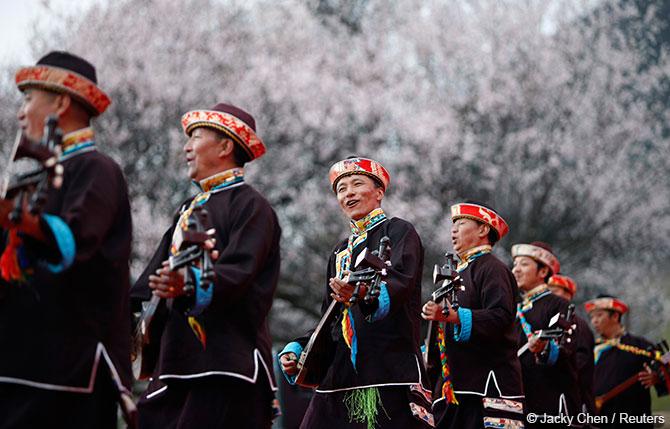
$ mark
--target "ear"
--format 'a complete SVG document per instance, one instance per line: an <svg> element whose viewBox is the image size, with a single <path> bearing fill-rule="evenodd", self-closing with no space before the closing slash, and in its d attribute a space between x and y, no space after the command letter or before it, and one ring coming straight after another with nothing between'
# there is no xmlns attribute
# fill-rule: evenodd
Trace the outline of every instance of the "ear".
<svg viewBox="0 0 670 429"><path fill-rule="evenodd" d="M384 197L385 193L383 189L381 188L376 188L376 201L380 203Z"/></svg>
<svg viewBox="0 0 670 429"><path fill-rule="evenodd" d="M546 278L549 273L549 269L547 266L543 266L538 272L539 276L541 276L543 279Z"/></svg>
<svg viewBox="0 0 670 429"><path fill-rule="evenodd" d="M486 224L480 224L478 230L478 236L480 239L488 236L489 233L491 228L490 225Z"/></svg>
<svg viewBox="0 0 670 429"><path fill-rule="evenodd" d="M57 95L55 99L56 113L58 117L62 117L65 112L70 108L72 101L70 94L62 93Z"/></svg>
<svg viewBox="0 0 670 429"><path fill-rule="evenodd" d="M221 148L218 154L219 158L221 158L222 159L232 155L234 148L234 142L228 138L223 138L221 141Z"/></svg>

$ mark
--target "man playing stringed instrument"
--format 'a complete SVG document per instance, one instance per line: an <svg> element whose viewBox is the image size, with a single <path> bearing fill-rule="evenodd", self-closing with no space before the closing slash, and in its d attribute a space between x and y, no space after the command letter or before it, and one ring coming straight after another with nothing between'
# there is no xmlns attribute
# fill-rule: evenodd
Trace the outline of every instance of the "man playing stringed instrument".
<svg viewBox="0 0 670 429"><path fill-rule="evenodd" d="M47 117L57 117L57 126L63 133L62 143L53 148L63 171L61 185L47 187L44 202L37 211L27 203L18 206L19 215L10 220L8 216L8 202L3 199L0 217L0 266L2 270L0 308L0 427L23 428L54 427L83 428L116 428L118 398L128 398L131 384L129 330L129 280L128 263L131 239L131 221L126 182L117 163L97 150L91 119L103 113L111 101L98 86L95 67L85 60L66 52L51 52L39 60L36 66L21 68L14 78L24 97L18 113L18 120L24 137L31 144L42 141Z"/></svg>
<svg viewBox="0 0 670 429"><path fill-rule="evenodd" d="M336 245L329 259L322 312L327 315L333 299L336 303L337 316L332 324L324 328L328 345L332 348L331 361L322 363L326 366L325 376L319 381L300 428L338 429L345 428L424 428L432 418L429 414L429 393L421 384L425 377L420 359L420 309L423 250L418 234L410 223L400 218L388 218L380 205L390 182L389 173L379 162L365 158L352 157L336 163L330 169L329 178L340 207L350 221L351 235ZM362 297L366 293L361 289L361 298L354 304L349 304L355 288L347 282L347 273L355 269L355 262L364 250L372 251L378 248L383 237L389 237L391 249L390 264L381 284L379 297L367 303ZM279 354L281 367L289 382L294 383L299 370L297 361L311 336L307 335L288 344Z"/></svg>
<svg viewBox="0 0 670 429"><path fill-rule="evenodd" d="M280 261L279 243L281 231L274 211L265 198L244 180L244 164L262 156L267 149L256 133L255 120L250 114L234 106L221 103L208 110L194 110L183 115L181 123L188 139L184 147L185 159L190 177L198 187L199 192L182 206L146 269L133 287L132 294L134 301L147 300L153 295L167 300L158 307L155 324L162 319L163 330L158 329L151 341L161 344L152 380L138 403L141 428L270 428L272 419L275 384L272 372L271 342L267 324L273 296L278 281ZM209 287L203 288L204 268L196 264L177 270L170 269L168 258L177 257L187 231L188 219L199 206L207 210L213 231L213 278ZM188 294L184 282L185 273L193 280L196 289Z"/></svg>
<svg viewBox="0 0 670 429"><path fill-rule="evenodd" d="M587 321L583 319L579 316L575 314L576 332L573 338L575 342L575 356L580 398L579 401L581 411L590 415L596 415L593 381L594 379L594 365L593 361L594 337ZM570 302L572 301L577 291L577 284L573 279L565 275L555 274L548 280L547 284L552 293Z"/></svg>
<svg viewBox="0 0 670 429"><path fill-rule="evenodd" d="M581 410L580 396L578 388L574 341L567 342L568 337L562 344L554 339L546 340L539 337L538 331L550 328L552 318L562 315L567 315L569 303L564 299L552 294L546 283L552 275L560 271L560 264L551 247L543 242L536 241L529 244L517 244L512 247L513 266L512 270L521 292L522 302L517 305L517 317L518 353L522 368L527 413L542 415L558 416L566 420L577 415ZM547 422L528 422L527 427L544 427Z"/></svg>
<svg viewBox="0 0 670 429"><path fill-rule="evenodd" d="M651 416L651 397L649 389L654 386L659 396L667 395L668 391L665 381L648 364L659 357L652 344L645 339L627 333L622 323L622 316L628 312L628 306L620 299L606 295L601 295L594 299L585 303L585 308L590 317L592 325L600 337L596 341L594 352L595 371L594 386L596 398L596 406L601 416L621 415L626 412L629 416ZM600 425L601 428L632 427L618 420ZM654 427L653 423L638 422L635 427ZM616 389L625 383L625 388ZM603 396L608 397L603 404Z"/></svg>
<svg viewBox="0 0 670 429"><path fill-rule="evenodd" d="M422 307L423 319L441 322L437 338L440 360L437 364L441 369L441 375L435 388L433 408L438 428L471 429L486 427L516 428L523 424L523 392L521 380L521 369L516 353L516 335L514 327L515 306L518 293L516 282L508 267L491 253L493 245L507 234L509 227L503 218L492 209L472 200L451 206L452 229L451 234L453 247L461 261L456 268L464 288L455 292L460 308L454 310L449 302L439 303L429 301Z"/></svg>

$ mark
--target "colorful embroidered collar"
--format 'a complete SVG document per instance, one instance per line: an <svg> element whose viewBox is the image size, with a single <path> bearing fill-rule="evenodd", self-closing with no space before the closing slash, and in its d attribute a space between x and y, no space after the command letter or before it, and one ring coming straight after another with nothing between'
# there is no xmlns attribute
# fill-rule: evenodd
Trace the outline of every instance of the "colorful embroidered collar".
<svg viewBox="0 0 670 429"><path fill-rule="evenodd" d="M94 131L90 126L82 129L71 132L63 136L61 160L73 157L75 154L79 154L94 150L95 150L95 135Z"/></svg>
<svg viewBox="0 0 670 429"><path fill-rule="evenodd" d="M627 333L622 329L621 333L616 337L607 340L600 338L596 339L596 344L594 348L594 363L597 364L604 352L612 348L616 348L622 351L633 354L643 356L663 362L661 352L657 350L649 351L632 345L624 344L621 341L622 337Z"/></svg>
<svg viewBox="0 0 670 429"><path fill-rule="evenodd" d="M364 233L369 231L387 219L386 215L382 208L376 208L363 218L356 220L352 220L350 225L352 235L356 236L360 236Z"/></svg>
<svg viewBox="0 0 670 429"><path fill-rule="evenodd" d="M468 265L481 256L492 252L492 245L481 245L468 250L461 256L459 255L461 262L457 266L457 271L460 272L466 269Z"/></svg>
<svg viewBox="0 0 670 429"><path fill-rule="evenodd" d="M244 182L244 168L238 167L221 172L206 178L196 184L202 192L210 192L208 193L216 192L237 184Z"/></svg>
<svg viewBox="0 0 670 429"><path fill-rule="evenodd" d="M526 293L522 293L522 303L520 304L523 312L525 312L529 310L533 307L533 303L548 295L552 293L549 289L547 285L543 283L537 286L531 290Z"/></svg>

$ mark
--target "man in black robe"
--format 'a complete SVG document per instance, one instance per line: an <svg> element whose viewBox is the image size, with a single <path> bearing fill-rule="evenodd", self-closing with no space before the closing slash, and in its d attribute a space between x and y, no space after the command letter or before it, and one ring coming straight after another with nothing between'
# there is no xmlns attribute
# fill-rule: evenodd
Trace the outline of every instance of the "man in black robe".
<svg viewBox="0 0 670 429"><path fill-rule="evenodd" d="M42 141L46 116L54 114L64 135L59 158L64 171L62 186L49 188L42 211L36 215L29 212L25 204L19 223L8 220L8 211L14 202L0 199L0 246L2 274L0 291L0 428L66 427L71 428L116 428L117 399L121 393L127 394L131 384L130 366L129 286L128 262L131 239L131 221L126 182L117 163L97 150L91 118L104 112L111 101L98 86L95 68L85 60L66 52L51 52L38 61L37 66L20 69L16 75L16 83L25 96L17 116L23 135L30 143Z"/></svg>
<svg viewBox="0 0 670 429"><path fill-rule="evenodd" d="M594 373L593 351L594 347L594 337L588 322L579 316L575 314L576 331L572 337L575 344L576 369L578 378L580 399L579 397L580 411L584 413L592 416L596 415L594 389L593 385ZM570 302L572 301L577 290L577 286L573 279L565 275L555 274L549 280L547 284L552 293Z"/></svg>
<svg viewBox="0 0 670 429"><path fill-rule="evenodd" d="M131 294L135 302L149 299L152 293L164 299L154 321L164 328L159 333L160 349L152 381L138 403L141 428L270 428L272 419L275 384L272 372L271 341L268 328L268 317L279 274L280 260L279 241L281 232L275 212L265 198L244 180L244 164L263 155L265 146L256 133L254 118L242 109L226 104L219 104L211 109L187 112L182 118L182 125L188 138L184 150L190 178L199 186L199 193L184 203L144 272L133 287ZM166 260L178 250L184 226L195 207L205 207L215 231L213 245L214 275L211 300L207 306L184 292L184 269L170 271ZM201 267L189 267L197 286L200 282Z"/></svg>
<svg viewBox="0 0 670 429"><path fill-rule="evenodd" d="M518 292L516 283L510 269L491 253L493 245L508 232L509 226L492 208L471 201L451 206L453 226L451 231L453 247L461 261L457 268L464 287L455 294L460 308L456 312L448 301L444 304L430 301L423 306L423 319L441 322L438 331L438 346L442 360L436 364L441 368L441 376L434 391L433 411L438 428L469 429L485 427L520 427L523 422L523 406L524 394L521 381L521 368L516 353L516 336L514 321Z"/></svg>
<svg viewBox="0 0 670 429"><path fill-rule="evenodd" d="M654 386L659 396L667 395L667 377L659 377L658 367L653 361L659 358L651 343L642 337L634 336L626 332L621 319L628 311L628 307L622 300L606 295L600 295L596 299L586 302L585 308L591 319L591 323L599 336L594 350L595 372L594 384L597 406L600 415L608 419L606 424L601 424L600 428L622 428L627 427L650 428L655 427L652 420L650 387ZM626 381L630 381L629 386L620 393L603 403L602 397Z"/></svg>
<svg viewBox="0 0 670 429"><path fill-rule="evenodd" d="M549 422L562 426L578 425L577 416L581 410L579 396L574 348L574 342L564 341L562 345L553 339L548 341L539 339L536 332L550 327L551 319L558 314L566 315L569 303L564 299L552 294L546 283L551 275L560 271L560 265L550 246L542 242L534 242L530 244L517 244L512 247L512 255L514 262L513 273L521 290L522 300L517 307L517 317L518 353L522 367L524 388L526 395L526 411L535 415L548 416L550 420L539 419L535 422L528 421L527 427L545 427Z"/></svg>
<svg viewBox="0 0 670 429"><path fill-rule="evenodd" d="M380 205L391 178L385 168L374 160L355 157L338 162L331 167L329 177L342 211L350 219L351 235L336 245L329 259L322 309L324 313L333 299L338 302L336 309L338 316L329 328L334 353L324 378L317 387L300 428L422 428L433 417L429 415L430 393L422 384L425 376L420 359L420 321L419 317L423 250L418 234L410 223L400 218L388 218ZM354 270L353 262L364 249L377 250L382 237L389 237L391 249L390 266L380 288L380 297L368 304L361 297L355 305L349 305L349 300L354 292L354 287L346 283L347 272ZM298 371L296 361L310 338L306 335L288 344L279 354L282 369L289 382L294 383Z"/></svg>

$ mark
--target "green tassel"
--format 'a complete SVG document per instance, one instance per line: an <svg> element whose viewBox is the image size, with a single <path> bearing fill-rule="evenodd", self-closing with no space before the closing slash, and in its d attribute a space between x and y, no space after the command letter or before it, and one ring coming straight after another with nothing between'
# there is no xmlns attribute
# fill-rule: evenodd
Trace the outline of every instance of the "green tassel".
<svg viewBox="0 0 670 429"><path fill-rule="evenodd" d="M367 423L367 429L374 429L377 421L378 408L381 407L385 414L388 416L383 406L379 392L375 386L371 388L355 389L346 393L344 399L344 403L347 408L350 422L363 423Z"/></svg>

